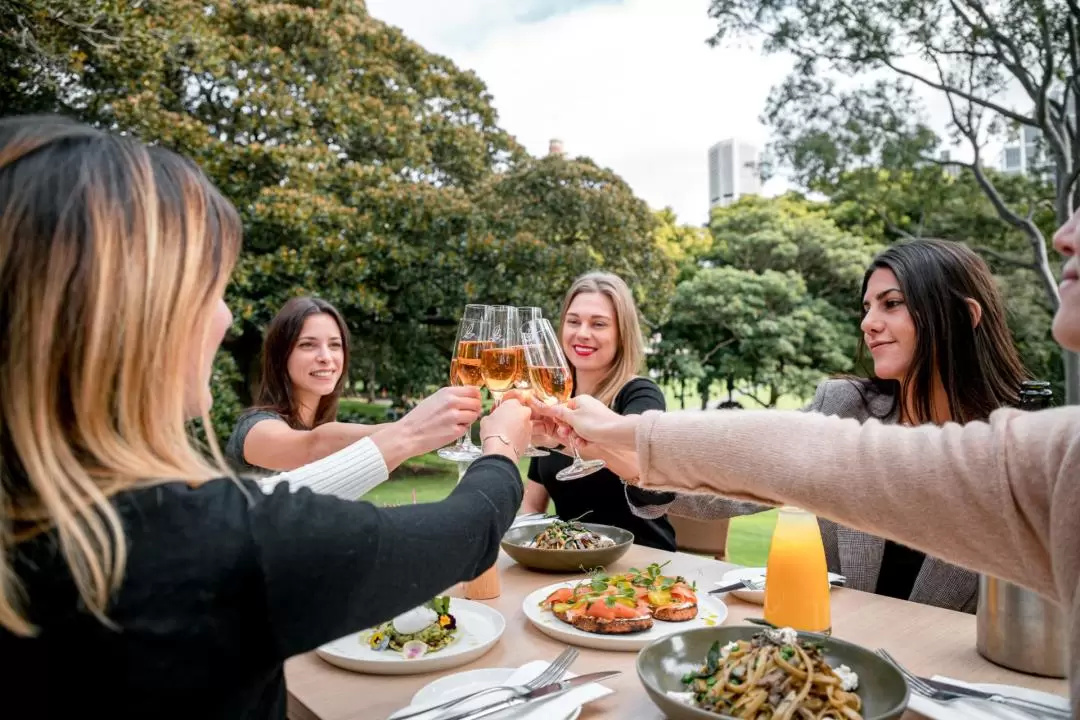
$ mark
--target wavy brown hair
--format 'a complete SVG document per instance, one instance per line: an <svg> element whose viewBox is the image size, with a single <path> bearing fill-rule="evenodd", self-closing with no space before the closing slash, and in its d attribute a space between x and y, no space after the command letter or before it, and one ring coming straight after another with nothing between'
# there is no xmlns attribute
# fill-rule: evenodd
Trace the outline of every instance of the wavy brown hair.
<svg viewBox="0 0 1080 720"><path fill-rule="evenodd" d="M23 637L36 632L22 606L22 587L12 568L15 545L22 539L53 530L83 604L105 623L109 594L121 587L127 556L123 527L110 496L149 483L180 480L195 484L229 474L203 411L213 461L191 441L186 426L193 368L209 366L205 351L212 314L223 293L240 246L241 226L237 213L194 164L170 152L54 116L0 119L0 626Z"/></svg>
<svg viewBox="0 0 1080 720"><path fill-rule="evenodd" d="M910 370L902 381L872 378L871 382L878 390L894 396L893 413L897 406L904 408L903 398L911 398L904 421L914 424L931 423L935 372L939 374L947 396L951 419L960 423L986 419L996 409L1018 403L1020 384L1029 377L1022 363L1007 324L1005 304L989 268L983 259L963 244L935 239L919 239L890 246L874 258L864 276L860 298L864 297L871 275L879 269L889 269L895 274L915 326L916 346ZM976 301L982 308L980 323L973 325L968 299ZM865 337L859 336L858 359L860 365L866 362Z"/></svg>
<svg viewBox="0 0 1080 720"><path fill-rule="evenodd" d="M340 397L346 382L350 359L350 341L347 326L341 313L331 304L321 299L310 297L291 298L275 316L268 327L264 341L259 380L254 396L255 408L270 410L283 417L288 424L295 429L311 429L336 420ZM314 422L311 428L307 427L300 418L300 409L293 394L293 384L288 373L288 361L299 340L305 322L308 318L320 314L329 315L337 325L342 338L343 363L341 376L331 393L321 398L315 414Z"/></svg>

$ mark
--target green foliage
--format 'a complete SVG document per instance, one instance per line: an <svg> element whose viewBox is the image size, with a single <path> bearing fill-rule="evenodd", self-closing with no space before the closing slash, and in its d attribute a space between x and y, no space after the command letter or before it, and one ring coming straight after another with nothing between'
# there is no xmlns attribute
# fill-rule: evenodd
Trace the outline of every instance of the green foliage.
<svg viewBox="0 0 1080 720"><path fill-rule="evenodd" d="M678 285L654 364L666 379L696 384L705 404L714 381L724 382L729 389L745 384L742 390L764 407L774 407L782 394L807 395L826 374L851 371L857 334L858 296L862 276L877 246L863 238L840 230L821 208L794 195L773 199L746 198L731 206L714 210L711 224L712 246L698 258L697 269Z"/></svg>
<svg viewBox="0 0 1080 720"><path fill-rule="evenodd" d="M971 242L1000 269L1025 268L1029 282L1041 288L1050 309L1059 303L1048 240L1048 229L1064 222L1080 202L1080 156L1072 114L1080 68L1073 47L1080 32L1080 15L1074 3L1047 3L1042 0L964 0L888 0L793 2L786 0L711 0L709 13L718 23L713 45L750 37L761 41L765 52L790 54L795 60L794 70L771 94L763 116L773 133L772 153L801 186L836 198L844 186L865 202L845 208L845 219L870 230L885 229L890 241L908 234ZM988 169L995 159L986 156L986 147L1032 130L1038 135L1031 169L1044 180L1003 177ZM930 126L920 91L937 95L951 111L945 134L940 137ZM1075 353L1064 353L1070 368L1066 385L1070 402L1080 402L1080 370ZM1005 105L1005 93L1019 91L1025 98ZM944 166L960 172L956 180L941 171ZM1013 275L1009 284L1015 286L1022 276Z"/></svg>
<svg viewBox="0 0 1080 720"><path fill-rule="evenodd" d="M316 294L335 304L345 315L355 342L353 376L373 388L415 393L434 383L444 383L458 315L467 301L541 305L551 311L573 276L598 267L622 274L637 290L645 310L660 316L672 291L673 263L655 246L651 213L620 178L586 160L531 159L499 125L492 100L480 78L407 39L401 31L370 17L362 0L286 0L96 0L87 3L20 0L1 9L0 53L11 73L0 81L4 113L56 110L159 143L192 157L237 206L245 223L245 247L226 297L237 318L226 346L241 374L234 389L245 402L267 323L289 297Z"/></svg>
<svg viewBox="0 0 1080 720"><path fill-rule="evenodd" d="M678 273L677 281L681 281L692 275L696 270L698 261L713 248L713 239L707 228L679 224L676 214L668 207L655 213L657 224L654 234L655 239L661 250L676 265Z"/></svg>

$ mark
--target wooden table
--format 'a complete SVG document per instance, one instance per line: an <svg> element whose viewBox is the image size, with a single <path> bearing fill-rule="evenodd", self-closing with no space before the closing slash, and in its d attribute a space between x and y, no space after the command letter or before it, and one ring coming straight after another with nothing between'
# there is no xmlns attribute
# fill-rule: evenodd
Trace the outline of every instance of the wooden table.
<svg viewBox="0 0 1080 720"><path fill-rule="evenodd" d="M524 596L539 587L580 576L543 574L525 570L501 551L499 561L502 583L501 596L487 603L505 616L508 626L499 643L474 663L440 673L397 677L358 674L336 668L309 652L286 662L289 720L366 720L385 717L408 704L414 693L440 676L480 667L517 667L533 660L552 660L565 645L536 630L525 618L521 606ZM833 635L871 649L883 646L911 670L922 675L941 674L964 680L1012 684L1067 695L1066 682L1015 673L985 661L975 650L976 626L975 616L845 589L834 591L832 598ZM623 674L604 683L616 692L583 707L582 720L608 718L653 720L664 717L642 688L635 672L636 653L602 651L582 648L572 670L577 673L620 669ZM708 590L733 565L685 553L670 553L635 545L609 571L616 572L657 562L672 561L664 570L697 582L699 590ZM729 614L725 624L737 624L745 617L761 617L763 608L726 595ZM909 711L904 718L922 717ZM450 594L459 595L457 587Z"/></svg>

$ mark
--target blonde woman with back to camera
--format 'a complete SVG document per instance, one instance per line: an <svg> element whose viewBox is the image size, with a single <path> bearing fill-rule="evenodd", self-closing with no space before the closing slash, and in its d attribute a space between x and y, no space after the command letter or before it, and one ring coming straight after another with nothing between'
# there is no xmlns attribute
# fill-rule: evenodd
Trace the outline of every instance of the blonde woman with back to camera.
<svg viewBox="0 0 1080 720"><path fill-rule="evenodd" d="M450 496L440 503L385 509L279 484L266 495L254 481L231 478L212 438L210 459L188 439L186 421L207 416L211 361L232 318L221 297L240 248L240 216L192 163L169 152L55 117L0 119L0 480L0 657L16 659L5 666L5 717L67 717L105 712L112 718L286 718L283 661L332 640L396 616L460 581L474 578L492 564L523 495L516 460L529 439L529 410L510 400L482 421L482 436L504 434L511 444L493 438ZM374 433L370 440L389 458L402 453L400 438L392 431ZM473 413L460 412L447 439L463 433Z"/></svg>
<svg viewBox="0 0 1080 720"><path fill-rule="evenodd" d="M641 474L629 480L639 488L688 494L715 494L772 505L792 504L851 527L900 542L971 569L1023 585L1059 603L1066 617L1070 662L1069 677L1072 716L1080 719L1080 407L1070 406L1030 413L1010 408L995 410L986 421L910 427L796 412L774 411L648 413L641 416L619 416L592 398L581 397L575 409L555 408L554 415L582 439L620 453L636 450ZM1053 325L1054 338L1065 348L1080 352L1080 214L1079 210L1054 236L1055 247L1068 259L1063 270L1059 306Z"/></svg>

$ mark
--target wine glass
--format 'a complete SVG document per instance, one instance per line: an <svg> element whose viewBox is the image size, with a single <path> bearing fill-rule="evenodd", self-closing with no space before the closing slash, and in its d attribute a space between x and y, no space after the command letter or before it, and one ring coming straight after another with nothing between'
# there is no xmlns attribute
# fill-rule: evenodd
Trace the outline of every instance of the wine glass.
<svg viewBox="0 0 1080 720"><path fill-rule="evenodd" d="M547 405L565 404L573 393L573 375L554 330L546 318L533 322L528 334L536 337L536 343L525 344L525 353L533 392L536 398ZM575 458L573 463L556 474L557 480L570 480L584 477L605 467L606 463L600 459L585 460L581 458L575 441L571 438L571 447Z"/></svg>
<svg viewBox="0 0 1080 720"><path fill-rule="evenodd" d="M467 305L460 321L451 365L450 378L451 385L483 386L484 378L481 370L482 352L488 344L486 338L490 331L490 307L485 305L471 304ZM460 462L472 461L482 456L482 450L471 441L471 426L460 439L453 445L440 449L437 454L444 459Z"/></svg>
<svg viewBox="0 0 1080 720"><path fill-rule="evenodd" d="M495 401L496 406L500 403L505 393L514 388L519 375L525 371L524 353L521 348L520 325L516 308L511 306L491 306L489 331L485 338L487 342L482 350L482 373L484 382Z"/></svg>
<svg viewBox="0 0 1080 720"><path fill-rule="evenodd" d="M521 324L521 333L523 346L540 342L536 333L536 321L542 319L542 313L539 307L517 307L518 317ZM527 404L532 394L532 387L526 359L523 353L521 362L523 368L514 384L514 388L521 393L523 403ZM529 457L542 457L551 455L549 451L535 447L531 442L522 455Z"/></svg>

